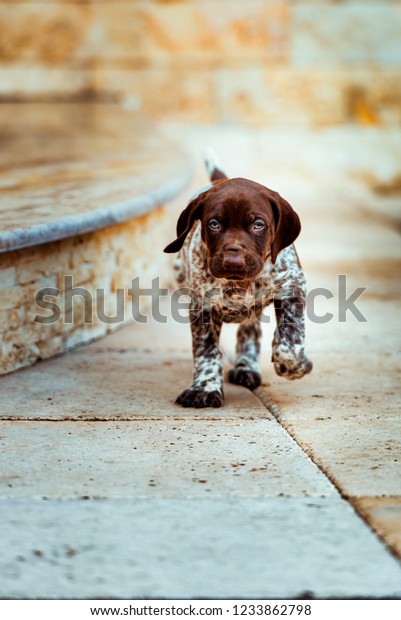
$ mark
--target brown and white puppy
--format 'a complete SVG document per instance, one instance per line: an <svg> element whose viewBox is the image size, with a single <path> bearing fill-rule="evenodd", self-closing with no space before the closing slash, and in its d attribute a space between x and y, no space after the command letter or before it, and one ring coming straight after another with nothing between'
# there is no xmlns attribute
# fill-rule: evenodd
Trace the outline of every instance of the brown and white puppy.
<svg viewBox="0 0 401 620"><path fill-rule="evenodd" d="M191 297L190 316L193 342L194 376L192 385L180 394L176 402L185 407L220 407L223 401L223 369L222 356L218 343L222 322L240 322L237 336L236 361L228 376L230 382L254 389L260 385L261 379L259 363L261 329L260 320L264 307L274 302L277 324L273 340L272 359L276 373L289 379L300 378L311 371L312 365L304 353L304 313L307 283L293 244L301 229L298 216L289 204L277 193L255 182L241 178L228 179L211 160L206 161L212 184L193 199L179 217L177 224L177 238L163 250L168 253L179 252L176 268L178 282L187 286Z"/></svg>

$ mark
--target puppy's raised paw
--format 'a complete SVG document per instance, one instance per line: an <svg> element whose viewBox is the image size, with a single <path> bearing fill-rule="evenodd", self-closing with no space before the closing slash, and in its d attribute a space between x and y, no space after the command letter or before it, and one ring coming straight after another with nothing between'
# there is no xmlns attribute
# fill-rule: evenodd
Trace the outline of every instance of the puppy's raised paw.
<svg viewBox="0 0 401 620"><path fill-rule="evenodd" d="M313 364L303 352L304 351L298 351L296 352L288 347L280 345L273 350L272 359L276 373L280 376L284 377L290 380L299 379L312 371Z"/></svg>

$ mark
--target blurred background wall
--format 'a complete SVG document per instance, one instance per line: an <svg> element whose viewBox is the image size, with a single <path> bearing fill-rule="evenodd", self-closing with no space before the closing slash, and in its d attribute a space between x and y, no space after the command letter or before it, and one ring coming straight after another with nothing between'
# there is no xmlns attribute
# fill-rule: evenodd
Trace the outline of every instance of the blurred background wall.
<svg viewBox="0 0 401 620"><path fill-rule="evenodd" d="M308 124L326 126L353 122L398 127L401 122L401 2L397 0L159 0L2 0L0 4L0 101L39 100L81 100L97 98L107 101L118 101L157 120L192 122L242 122L252 124Z"/></svg>

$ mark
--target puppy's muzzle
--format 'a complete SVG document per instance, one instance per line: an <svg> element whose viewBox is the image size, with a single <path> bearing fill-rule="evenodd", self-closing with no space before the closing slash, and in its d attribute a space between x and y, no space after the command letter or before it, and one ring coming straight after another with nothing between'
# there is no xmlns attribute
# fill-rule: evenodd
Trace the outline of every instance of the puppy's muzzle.
<svg viewBox="0 0 401 620"><path fill-rule="evenodd" d="M228 251L226 250L209 259L209 266L211 273L216 277L237 280L249 279L257 276L257 275L263 267L263 262L260 258L245 252L241 249L240 251Z"/></svg>
<svg viewBox="0 0 401 620"><path fill-rule="evenodd" d="M246 263L245 258L241 249L236 246L231 246L233 247L226 248L223 255L222 265L224 269L228 272L240 273L246 270Z"/></svg>

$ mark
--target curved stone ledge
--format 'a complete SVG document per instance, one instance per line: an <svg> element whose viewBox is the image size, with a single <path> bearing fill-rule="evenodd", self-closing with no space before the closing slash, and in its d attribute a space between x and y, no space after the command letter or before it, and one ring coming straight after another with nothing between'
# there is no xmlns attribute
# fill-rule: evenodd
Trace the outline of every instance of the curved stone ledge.
<svg viewBox="0 0 401 620"><path fill-rule="evenodd" d="M170 239L174 226L164 204L183 189L190 178L188 158L183 152L148 126L119 110L97 106L38 106L22 105L12 112L4 105L0 135L5 146L0 155L0 375L60 353L104 335L134 319L136 311L146 312L146 300L141 304L132 292L132 281L139 276L141 288L149 288L155 277L167 280L168 261L162 250ZM44 299L52 302L51 308L60 315L55 322L41 321L52 312L38 306L37 302ZM51 296L43 298L45 288ZM104 317L118 317L111 321Z"/></svg>
<svg viewBox="0 0 401 620"><path fill-rule="evenodd" d="M90 232L123 222L144 214L169 200L180 192L190 180L191 172L187 155L173 143L155 131L152 126L121 109L97 104L83 105L64 104L53 106L46 104L2 106L2 120L0 124L0 140L3 146L0 156L0 253Z"/></svg>
<svg viewBox="0 0 401 620"><path fill-rule="evenodd" d="M35 225L24 228L17 228L11 231L0 231L0 252L5 252L20 249L79 235L94 231L118 224L143 215L163 204L177 195L189 183L190 174L185 174L161 187L149 192L145 195L139 196L125 203L116 204L102 210L98 210L95 214L88 213L84 215L70 216L58 221L44 225Z"/></svg>

